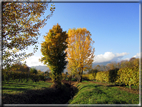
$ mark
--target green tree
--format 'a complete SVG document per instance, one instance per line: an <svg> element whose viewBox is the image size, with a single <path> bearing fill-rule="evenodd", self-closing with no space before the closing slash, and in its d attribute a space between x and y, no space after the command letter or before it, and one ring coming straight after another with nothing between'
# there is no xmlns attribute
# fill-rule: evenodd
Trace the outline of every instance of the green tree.
<svg viewBox="0 0 142 107"><path fill-rule="evenodd" d="M18 62L16 63L15 63L10 66L8 67L10 68L6 68L2 70L4 72L2 73L8 76L6 76L8 81L8 83L10 79L15 80L13 79L18 79L18 77L20 82L22 79L26 79L26 77L28 82L29 76L29 67L24 63Z"/></svg>
<svg viewBox="0 0 142 107"><path fill-rule="evenodd" d="M38 72L36 68L30 68L30 75L33 77L31 77L33 81L36 81L34 82L39 81L39 78L37 74L38 74Z"/></svg>
<svg viewBox="0 0 142 107"><path fill-rule="evenodd" d="M37 74L38 73L37 69L33 68L30 68L30 73Z"/></svg>
<svg viewBox="0 0 142 107"><path fill-rule="evenodd" d="M21 61L30 56L37 50L37 46L35 44L37 43L39 35L39 29L45 26L46 24L47 19L49 19L52 15L55 8L53 4L50 9L51 13L43 18L40 17L44 15L44 14L47 9L48 5L47 3L28 2L22 2L24 3L13 1L11 2L2 2L2 42L3 48L2 46L2 51L3 57L2 55L3 61L3 67L9 67L11 64L16 62L20 60ZM34 50L32 53L28 53L24 52L27 48L28 50L28 46L32 46L35 45Z"/></svg>
<svg viewBox="0 0 142 107"><path fill-rule="evenodd" d="M15 67L16 68L15 71L21 71L20 76L19 78L19 82L21 79L21 75L23 77L22 75L24 74L21 74L22 73L27 74L27 76L25 74L26 77L23 78L26 78L27 77L27 81L28 83L29 77L30 69L27 65L23 63L23 64L20 62L15 64L11 67Z"/></svg>
<svg viewBox="0 0 142 107"><path fill-rule="evenodd" d="M43 56L40 61L47 65L49 68L51 72L51 78L54 83L53 86L57 87L57 88L61 86L61 84L62 74L61 74L65 68L65 66L67 63L66 59L64 58L66 58L66 54L65 50L67 47L67 42L68 34L67 36L66 32L63 32L59 24L55 25L54 26L49 31L45 37L44 35L45 40L41 45L41 51Z"/></svg>

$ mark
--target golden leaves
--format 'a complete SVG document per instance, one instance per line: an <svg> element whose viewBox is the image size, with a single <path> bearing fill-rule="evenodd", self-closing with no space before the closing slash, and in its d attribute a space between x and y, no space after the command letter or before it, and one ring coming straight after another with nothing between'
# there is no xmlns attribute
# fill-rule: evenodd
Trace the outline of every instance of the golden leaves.
<svg viewBox="0 0 142 107"><path fill-rule="evenodd" d="M91 44L93 42L90 36L91 36L90 32L85 28L79 28L75 29L69 29L68 31L68 35L69 37L67 43L68 41L68 47L66 51L67 51L67 58L69 62L68 65L68 70L70 70L74 69L76 72L78 68L84 68L81 70L83 70L87 69L86 65L88 65L88 67L90 67L93 61L94 55L93 56L94 52L94 49L92 49ZM78 71L81 72L83 71Z"/></svg>
<svg viewBox="0 0 142 107"><path fill-rule="evenodd" d="M44 64L48 63L48 65L49 65L52 72L62 72L63 69L66 64L65 57L66 57L64 52L66 47L67 47L67 43L65 42L68 36L65 32L63 32L59 24L55 25L51 28L53 29L50 29L46 36L44 36L45 40L41 45L41 52L44 57L42 59L44 60L41 60L45 63ZM60 68L60 70L57 69ZM62 61L61 63L59 62Z"/></svg>

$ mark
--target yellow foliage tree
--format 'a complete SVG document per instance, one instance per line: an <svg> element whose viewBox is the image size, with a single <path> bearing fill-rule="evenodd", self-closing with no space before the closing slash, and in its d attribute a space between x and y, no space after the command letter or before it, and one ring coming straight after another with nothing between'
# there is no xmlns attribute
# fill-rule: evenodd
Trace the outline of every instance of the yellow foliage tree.
<svg viewBox="0 0 142 107"><path fill-rule="evenodd" d="M60 25L58 24L56 25L54 25L49 31L45 37L44 35L45 40L42 44L41 42L41 52L43 56L40 60L42 62L48 66L51 72L51 75L50 76L54 84L51 86L55 87L54 86L58 88L62 87L61 86L62 74L63 70L67 67L65 67L67 63L66 58L66 54L65 50L67 47L67 40L68 36L65 31L62 31L62 29Z"/></svg>
<svg viewBox="0 0 142 107"><path fill-rule="evenodd" d="M134 58L132 59L131 57L130 61L127 61L127 66L125 67L121 67L123 68L119 69L118 73L118 77L119 77L116 82L120 83L124 83L125 85L129 85L130 90L131 89L131 85L135 85L138 86L139 84L139 58Z"/></svg>
<svg viewBox="0 0 142 107"><path fill-rule="evenodd" d="M93 57L94 59L94 53L95 49L91 47L94 42L91 37L91 35L89 31L85 28L78 28L76 29L69 29L68 34L68 48L66 49L67 53L67 57L68 63L67 68L69 73L71 74L75 74L79 76L79 77L78 81L80 82L82 81L82 77L83 71L84 71L92 67Z"/></svg>
<svg viewBox="0 0 142 107"><path fill-rule="evenodd" d="M41 16L44 15L46 8L47 10L48 4L48 3L27 2L22 2L24 3L18 2L17 2L18 0L10 2L3 2L2 5L2 17L3 15L2 22L2 42L3 48L2 46L3 62L3 67L9 66L13 63L16 63L18 59L18 61L24 60L26 58L32 55L37 49L37 45L34 44L36 44L38 42L39 30L41 28L46 24L47 19L48 19L52 16L53 12L55 9L56 8L52 5L50 9L51 13L43 18L41 20ZM29 46L33 45L35 45L34 51L33 52L28 54L26 52L22 52L29 47L27 46ZM20 52L21 50L21 54Z"/></svg>

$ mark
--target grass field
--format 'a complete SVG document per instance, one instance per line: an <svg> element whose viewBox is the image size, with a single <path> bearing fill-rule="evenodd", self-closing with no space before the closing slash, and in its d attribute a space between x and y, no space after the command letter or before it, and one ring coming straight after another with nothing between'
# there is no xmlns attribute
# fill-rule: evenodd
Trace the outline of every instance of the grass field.
<svg viewBox="0 0 142 107"><path fill-rule="evenodd" d="M101 85L93 84L95 83L90 83L86 81L87 82L80 83L77 85L78 91L74 97L74 98L69 101L70 104L139 104L139 96L138 94L134 94L124 91L120 90L119 88L113 87L109 87Z"/></svg>
<svg viewBox="0 0 142 107"><path fill-rule="evenodd" d="M10 83L4 82L2 84L2 89L3 95L6 94L16 94L25 92L29 90L33 90L40 89L48 88L52 83L46 83L48 82L45 83L44 81L34 82L30 80L30 81L26 83L27 82L20 83L22 82L12 81L8 82Z"/></svg>
<svg viewBox="0 0 142 107"><path fill-rule="evenodd" d="M8 83L7 82L3 82L2 87L3 96L2 97L3 104L67 104L65 103L72 104L139 104L139 94L130 93L126 91L120 89L114 86L109 86L92 83L90 82L92 81L84 81L75 85L75 90L74 90L70 87L63 85L63 88L60 90L56 90L49 87L53 84L49 82L46 82L42 81L36 82L30 81L26 83L26 82L21 83L21 82L12 81ZM72 91L74 91L74 94L72 94Z"/></svg>
<svg viewBox="0 0 142 107"><path fill-rule="evenodd" d="M70 98L71 94L72 88L69 87L63 84L62 88L58 90L58 89L51 88L49 87L53 84L50 82L43 82L45 81L34 82L30 81L26 83L26 82L21 83L21 82L12 81L8 83L7 82L3 82L2 87L2 103L5 104L63 104L67 103Z"/></svg>
<svg viewBox="0 0 142 107"><path fill-rule="evenodd" d="M94 82L105 83L103 84L115 85L115 83L107 82L102 82L95 80L94 81ZM133 85L132 84L131 89L135 89L139 90L139 86L135 86ZM129 88L129 86L128 85L120 84L119 85L123 87Z"/></svg>

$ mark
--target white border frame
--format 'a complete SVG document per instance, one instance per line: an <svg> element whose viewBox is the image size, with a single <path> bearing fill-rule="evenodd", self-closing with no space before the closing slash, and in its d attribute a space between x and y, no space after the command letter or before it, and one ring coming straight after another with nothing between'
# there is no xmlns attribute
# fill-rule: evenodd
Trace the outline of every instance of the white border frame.
<svg viewBox="0 0 142 107"><path fill-rule="evenodd" d="M139 61L139 104L4 104L2 105L2 101L1 94L2 96L1 92L2 94L1 81L2 83L1 78L2 78L1 73L1 69L0 70L0 105L4 106L21 106L19 107L24 106L102 106L100 107L105 106L141 106L141 66L142 68L141 63L141 59ZM142 35L142 30L141 32L142 28L142 0L88 0L90 1L84 0L80 0L78 1L74 0L70 1L66 0L58 1L60 0L55 1L57 0L52 0L51 4L52 3L139 3L139 32L140 42L139 40L140 44L139 43L140 47L140 58L141 58L142 50L141 45L142 47L142 41L141 43ZM1 9L2 11L2 4L0 0L0 19L1 17L1 13L2 15ZM22 0L19 2L23 2L27 0ZM10 0L2 0L5 1L12 1ZM36 1L30 0L32 2L36 2ZM2 45L0 41L0 46ZM0 20L1 23L0 24L3 22ZM1 28L0 26L0 30L1 32ZM0 68L1 67L1 63L0 64ZM1 62L2 62L1 60L3 59L0 59ZM49 0L46 1L49 2ZM1 41L1 37L0 39ZM1 46L0 48L1 50ZM38 0L37 1L38 2Z"/></svg>

